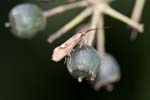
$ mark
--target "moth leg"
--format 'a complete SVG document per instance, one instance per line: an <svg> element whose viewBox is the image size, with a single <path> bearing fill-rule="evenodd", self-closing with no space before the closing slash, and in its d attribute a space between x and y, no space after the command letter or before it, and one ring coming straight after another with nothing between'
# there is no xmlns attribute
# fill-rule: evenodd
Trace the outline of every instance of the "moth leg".
<svg viewBox="0 0 150 100"><path fill-rule="evenodd" d="M86 39L84 35L80 38L82 39L79 41L79 46L81 49L82 46L87 44L86 41Z"/></svg>
<svg viewBox="0 0 150 100"><path fill-rule="evenodd" d="M67 57L71 57L71 52L69 52L65 57L64 65L67 61Z"/></svg>
<svg viewBox="0 0 150 100"><path fill-rule="evenodd" d="M67 61L67 57L65 57L64 63L65 65Z"/></svg>
<svg viewBox="0 0 150 100"><path fill-rule="evenodd" d="M65 65L67 61L67 57L71 57L71 56L70 52L69 55L68 53L66 57L65 55L65 59L64 63ZM69 63L71 60L70 58L70 60Z"/></svg>
<svg viewBox="0 0 150 100"><path fill-rule="evenodd" d="M85 46L85 42L81 39L79 43L79 48L81 48L84 44Z"/></svg>
<svg viewBox="0 0 150 100"><path fill-rule="evenodd" d="M74 52L74 49L71 49L67 54L67 56L71 56L71 52Z"/></svg>

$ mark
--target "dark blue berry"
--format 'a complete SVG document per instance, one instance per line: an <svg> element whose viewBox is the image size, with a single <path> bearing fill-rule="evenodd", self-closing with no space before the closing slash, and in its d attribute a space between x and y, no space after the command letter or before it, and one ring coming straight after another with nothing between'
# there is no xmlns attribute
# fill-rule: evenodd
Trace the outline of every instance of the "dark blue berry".
<svg viewBox="0 0 150 100"><path fill-rule="evenodd" d="M11 26L12 33L16 36L20 38L32 38L37 33L45 28L46 24L46 18L43 16L42 11L39 7L33 4L25 3L27 4L21 4L16 6L10 11L9 16L9 22Z"/></svg>
<svg viewBox="0 0 150 100"><path fill-rule="evenodd" d="M67 59L67 67L69 71L70 74L77 79L78 79L79 82L83 81L81 80L85 78L86 79L94 80L96 76L96 74L99 68L100 64L100 59L99 55L96 50L93 47L85 45L81 47L78 46L72 51L70 55Z"/></svg>

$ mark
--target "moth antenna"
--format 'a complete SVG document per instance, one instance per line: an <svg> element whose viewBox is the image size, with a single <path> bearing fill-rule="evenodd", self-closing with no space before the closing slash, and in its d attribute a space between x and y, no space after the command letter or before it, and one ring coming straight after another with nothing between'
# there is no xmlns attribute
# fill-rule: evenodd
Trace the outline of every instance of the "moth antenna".
<svg viewBox="0 0 150 100"><path fill-rule="evenodd" d="M86 33L90 32L91 31L98 30L100 28L93 28L95 29L90 29L85 32Z"/></svg>
<svg viewBox="0 0 150 100"><path fill-rule="evenodd" d="M92 28L94 29L90 29L84 32L77 32L79 33L83 33L83 35L84 35L89 32L92 31L97 30L102 28ZM109 27L104 27L104 29L111 28Z"/></svg>
<svg viewBox="0 0 150 100"><path fill-rule="evenodd" d="M101 28L92 28L94 29L90 29L85 32L86 33L87 33L94 30L103 29ZM104 29L111 28L109 27L104 27Z"/></svg>

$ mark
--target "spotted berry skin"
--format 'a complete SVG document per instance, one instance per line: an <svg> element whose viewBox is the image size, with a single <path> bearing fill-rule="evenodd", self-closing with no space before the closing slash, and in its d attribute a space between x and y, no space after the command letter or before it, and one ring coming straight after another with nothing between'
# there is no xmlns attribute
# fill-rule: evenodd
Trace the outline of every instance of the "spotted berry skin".
<svg viewBox="0 0 150 100"><path fill-rule="evenodd" d="M100 60L101 66L102 67L100 67L95 80L96 81L92 82L92 84L95 90L99 90L101 87L105 86L108 91L112 91L113 87L112 83L116 82L120 80L121 74L120 70L119 65L115 58L109 54L105 53L107 54L104 53L104 54L99 53L101 61ZM111 89L110 87L111 85Z"/></svg>
<svg viewBox="0 0 150 100"><path fill-rule="evenodd" d="M10 11L9 16L9 22L11 26L11 30L14 35L20 38L26 38L28 39L33 37L37 33L45 28L46 24L46 18L43 16L42 11L39 7L33 4L25 3L26 4L21 4L16 6Z"/></svg>
<svg viewBox="0 0 150 100"><path fill-rule="evenodd" d="M87 79L94 80L96 76L96 74L100 66L100 58L97 52L94 48L90 46L85 45L81 47L78 46L72 51L70 55L67 59L67 68L70 74L77 79L78 79L79 82L81 82L83 78L84 80L84 78Z"/></svg>

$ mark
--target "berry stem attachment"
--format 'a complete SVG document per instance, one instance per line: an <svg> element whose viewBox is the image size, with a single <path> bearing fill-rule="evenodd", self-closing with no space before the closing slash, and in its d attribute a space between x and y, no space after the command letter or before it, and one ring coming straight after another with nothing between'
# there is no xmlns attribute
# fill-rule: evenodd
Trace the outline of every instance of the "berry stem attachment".
<svg viewBox="0 0 150 100"><path fill-rule="evenodd" d="M44 16L46 17L50 17L55 15L58 14L62 13L66 11L78 8L85 7L89 4L85 1L80 1L78 2L77 2L69 4L62 5L54 8L46 11L44 12L43 13Z"/></svg>
<svg viewBox="0 0 150 100"><path fill-rule="evenodd" d="M136 29L140 32L143 32L144 31L143 27L145 26L143 24L139 24L134 21L126 16L117 11L109 6L110 5L105 5L105 8L103 10L104 13L119 20L127 24Z"/></svg>
<svg viewBox="0 0 150 100"><path fill-rule="evenodd" d="M99 28L101 29L97 30L97 50L102 53L106 52L105 51L105 36L104 23L104 17L103 13L100 13L99 16L98 24L98 28Z"/></svg>
<svg viewBox="0 0 150 100"><path fill-rule="evenodd" d="M92 29L97 28L97 24L99 16L99 10L95 10L98 8L95 7L93 11L93 15L91 19L91 28L89 29ZM92 46L93 42L95 37L96 31L91 31L91 34L89 34L87 44L90 46Z"/></svg>
<svg viewBox="0 0 150 100"><path fill-rule="evenodd" d="M88 8L86 9L79 14L79 15L69 22L64 26L61 28L56 32L50 36L49 37L47 41L50 43L51 43L57 39L71 29L81 22L86 18L92 13L91 9Z"/></svg>
<svg viewBox="0 0 150 100"><path fill-rule="evenodd" d="M136 0L133 10L131 17L131 19L135 21L135 22L139 22L140 21L143 10L145 2L145 0ZM135 40L137 36L137 30L133 29L130 36L131 40Z"/></svg>

